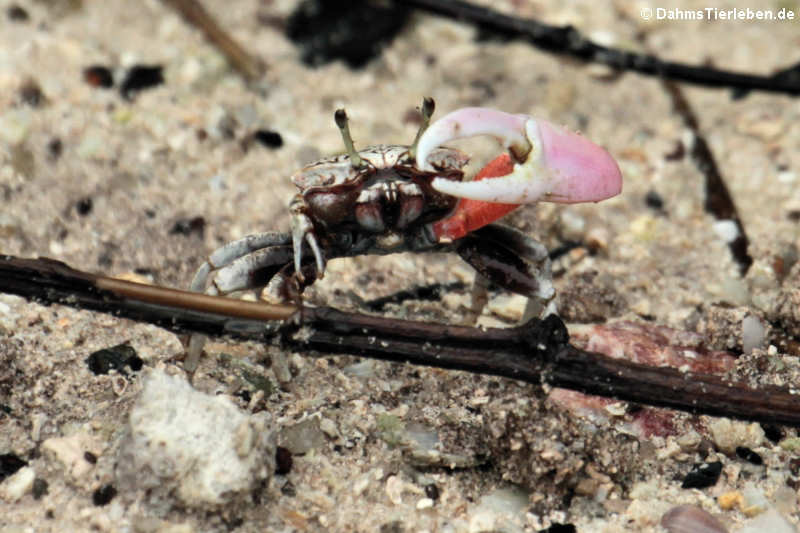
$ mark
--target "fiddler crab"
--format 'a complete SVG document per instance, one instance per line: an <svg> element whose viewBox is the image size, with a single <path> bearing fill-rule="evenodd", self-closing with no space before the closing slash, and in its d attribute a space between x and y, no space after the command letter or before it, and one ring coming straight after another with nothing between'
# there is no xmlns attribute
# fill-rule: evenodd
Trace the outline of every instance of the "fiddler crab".
<svg viewBox="0 0 800 533"><path fill-rule="evenodd" d="M401 252L455 252L491 282L507 290L544 302L542 315L555 311L548 253L543 245L513 228L494 222L521 205L545 201L562 203L599 202L621 192L622 178L616 162L606 151L579 134L568 131L545 120L483 108L462 108L429 125L435 107L432 98L423 99L421 126L412 145L376 145L357 151L354 147L344 109L337 110L335 116L347 153L318 161L296 172L291 179L300 190L289 202L291 233L268 232L253 234L227 244L213 252L195 274L190 289L216 295L265 288L268 299L287 300L324 275L327 260L369 254L383 255ZM470 181L465 181L462 169L470 158L459 150L441 146L451 140L488 134L500 140L508 151L494 159ZM191 339L189 352L199 353L203 342Z"/></svg>

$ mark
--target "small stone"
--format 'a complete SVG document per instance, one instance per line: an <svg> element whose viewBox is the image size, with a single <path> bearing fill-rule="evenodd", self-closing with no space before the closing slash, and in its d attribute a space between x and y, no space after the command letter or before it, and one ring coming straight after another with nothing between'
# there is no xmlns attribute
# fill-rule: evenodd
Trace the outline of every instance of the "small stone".
<svg viewBox="0 0 800 533"><path fill-rule="evenodd" d="M402 504L402 494L405 489L405 482L396 475L392 475L387 478L386 482L385 491L389 499L393 504L398 505Z"/></svg>
<svg viewBox="0 0 800 533"><path fill-rule="evenodd" d="M743 527L736 532L739 533L796 533L796 528L792 525L779 513L775 510L771 509L749 522Z"/></svg>
<svg viewBox="0 0 800 533"><path fill-rule="evenodd" d="M331 420L323 417L320 421L319 427L322 432L330 438L333 439L338 437L338 430L335 423Z"/></svg>
<svg viewBox="0 0 800 533"><path fill-rule="evenodd" d="M745 355L751 354L754 349L763 348L766 340L767 329L760 319L756 316L752 315L747 315L742 321L742 350Z"/></svg>
<svg viewBox="0 0 800 533"><path fill-rule="evenodd" d="M717 499L718 504L722 510L731 510L737 507L741 507L744 499L740 491L730 491L720 495Z"/></svg>
<svg viewBox="0 0 800 533"><path fill-rule="evenodd" d="M756 423L749 423L722 418L718 418L713 420L709 425L709 430L716 447L721 451L727 454L733 454L738 446L743 446L751 448L756 448L762 445L764 438L764 430Z"/></svg>
<svg viewBox="0 0 800 533"><path fill-rule="evenodd" d="M749 485L743 492L743 501L740 506L742 512L749 517L757 516L767 510L770 506L768 501L762 490Z"/></svg>
<svg viewBox="0 0 800 533"><path fill-rule="evenodd" d="M319 448L325 444L326 440L324 435L320 428L320 418L317 416L310 416L305 419L291 426L284 427L280 432L278 439L281 445L286 448L294 455L302 455L308 453L311 449Z"/></svg>
<svg viewBox="0 0 800 533"><path fill-rule="evenodd" d="M17 145L26 139L30 131L32 116L29 108L11 108L0 114L0 139L11 145Z"/></svg>
<svg viewBox="0 0 800 533"><path fill-rule="evenodd" d="M727 533L727 530L716 518L706 511L698 507L689 505L682 505L673 508L663 515L660 524L670 533Z"/></svg>
<svg viewBox="0 0 800 533"><path fill-rule="evenodd" d="M36 474L32 467L26 466L17 471L16 473L4 480L0 486L0 498L7 502L12 503L17 501L30 491L33 487Z"/></svg>
<svg viewBox="0 0 800 533"><path fill-rule="evenodd" d="M739 228L735 221L731 220L719 220L714 222L712 227L717 235L726 243L730 243L737 239L740 235Z"/></svg>
<svg viewBox="0 0 800 533"><path fill-rule="evenodd" d="M60 437L47 439L42 444L42 451L52 460L58 461L73 480L78 480L87 476L94 466L86 458L87 450L96 456L101 454L102 448L88 433L80 432L66 437Z"/></svg>
<svg viewBox="0 0 800 533"><path fill-rule="evenodd" d="M241 501L250 501L254 489L268 484L275 469L275 438L269 414L265 412L248 415L225 396L212 396L195 390L183 379L154 370L146 373L143 389L130 413L127 432L120 446L116 463L116 486L145 491L148 503L163 511L169 510L176 498L185 506L206 508ZM242 423L252 426L246 431L242 431Z"/></svg>
<svg viewBox="0 0 800 533"><path fill-rule="evenodd" d="M419 500L416 505L417 510L422 510L427 509L433 507L434 503L435 502L431 499L426 497Z"/></svg>

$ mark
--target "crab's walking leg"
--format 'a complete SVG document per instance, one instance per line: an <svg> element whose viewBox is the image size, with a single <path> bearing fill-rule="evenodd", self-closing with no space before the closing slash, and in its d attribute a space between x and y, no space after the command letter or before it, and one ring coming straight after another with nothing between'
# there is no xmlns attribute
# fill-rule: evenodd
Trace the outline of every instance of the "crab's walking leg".
<svg viewBox="0 0 800 533"><path fill-rule="evenodd" d="M552 281L551 268L548 252L544 246L518 230L498 224L491 224L471 233L459 242L457 251L461 257L477 270L479 274L503 288L529 298L530 307L536 309L538 315L543 317L556 311L554 299L555 293Z"/></svg>
<svg viewBox="0 0 800 533"><path fill-rule="evenodd" d="M431 186L438 191L458 197L497 203L520 204L548 201L564 203L595 202L620 194L622 184L621 173L614 159L603 149L577 133L570 132L549 122L524 115L516 115L483 108L465 108L453 112L431 125L421 137L417 149L417 161L424 161L433 149L451 140L480 135L489 135L499 138L508 149L514 163L513 170L502 178L464 182L458 182L441 178L434 179Z"/></svg>
<svg viewBox="0 0 800 533"><path fill-rule="evenodd" d="M289 244L291 239L287 233L266 232L251 235L229 243L212 252L204 263L198 268L190 285L190 290L212 295L223 294L255 287L254 276L256 272L275 265L284 265L291 257ZM193 373L199 364L203 348L207 339L204 335L194 334L188 337L184 367L187 372ZM213 282L209 285L208 280L213 271Z"/></svg>
<svg viewBox="0 0 800 533"><path fill-rule="evenodd" d="M301 194L296 194L291 201L289 207L294 256L295 273L301 283L305 280L301 267L302 259L302 248L304 240L309 245L315 257L317 277L322 278L324 274L325 264L325 260L314 233L314 227L311 220L305 212L306 206Z"/></svg>

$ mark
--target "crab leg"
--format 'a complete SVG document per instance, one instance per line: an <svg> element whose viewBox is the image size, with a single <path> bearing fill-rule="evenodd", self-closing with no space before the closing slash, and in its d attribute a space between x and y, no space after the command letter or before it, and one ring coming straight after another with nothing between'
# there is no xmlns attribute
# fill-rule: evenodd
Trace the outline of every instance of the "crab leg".
<svg viewBox="0 0 800 533"><path fill-rule="evenodd" d="M536 119L526 115L516 115L483 108L463 108L449 114L430 126L420 139L417 149L417 160L426 162L428 154L437 147L451 140L480 135L489 135L499 138L508 150L514 163L511 172L501 178L460 182L439 178L433 180L432 187L440 192L463 198L506 204L523 204L547 201L563 203L594 202L613 197L621 192L622 178L618 166L608 152L579 134L568 131L547 121Z"/></svg>

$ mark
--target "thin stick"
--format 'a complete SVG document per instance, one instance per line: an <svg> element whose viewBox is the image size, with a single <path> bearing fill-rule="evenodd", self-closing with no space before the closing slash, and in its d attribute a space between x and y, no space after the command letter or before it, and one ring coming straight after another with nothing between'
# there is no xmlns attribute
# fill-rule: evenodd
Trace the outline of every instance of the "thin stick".
<svg viewBox="0 0 800 533"><path fill-rule="evenodd" d="M617 69L710 87L736 89L735 96L740 97L752 90L800 95L800 62L771 76L760 76L661 60L655 56L598 45L587 38L572 26L551 26L532 19L525 19L504 14L486 7L477 6L461 0L395 0L401 3L429 12L470 23L512 37L524 38L533 45L545 51L567 55L586 61L604 64Z"/></svg>
<svg viewBox="0 0 800 533"><path fill-rule="evenodd" d="M219 49L226 57L233 68L249 81L260 79L264 72L264 64L258 59L250 54L223 29L219 25L198 0L163 0L177 11L182 14L185 19L203 31L207 39Z"/></svg>
<svg viewBox="0 0 800 533"><path fill-rule="evenodd" d="M286 348L302 352L347 353L387 360L501 376L537 384L546 384L654 406L668 407L685 411L800 427L800 398L787 389L776 387L752 389L741 383L728 382L714 376L681 372L671 368L646 366L585 351L569 345L565 325L555 316L529 322L517 328L486 329L425 323L342 312L327 308L306 308L292 315L294 307L238 302L217 304L208 300L229 300L106 278L75 270L58 261L0 256L0 292L15 294L45 304L59 304L102 312L158 325L177 333L198 333L267 342L281 342ZM252 306L263 308L263 312L241 311Z"/></svg>

